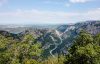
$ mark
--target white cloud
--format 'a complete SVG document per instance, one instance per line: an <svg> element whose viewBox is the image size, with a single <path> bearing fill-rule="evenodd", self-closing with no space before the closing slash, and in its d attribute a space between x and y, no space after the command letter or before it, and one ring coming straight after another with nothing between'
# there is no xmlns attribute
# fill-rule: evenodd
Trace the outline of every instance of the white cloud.
<svg viewBox="0 0 100 64"><path fill-rule="evenodd" d="M78 21L93 20L100 20L100 9L99 8L97 9L92 10L85 12L80 12L82 13L78 12L64 12L54 11L56 12L50 11L43 11L32 9L34 10L22 10L18 9L17 11L11 12L6 12L0 13L0 23L27 23L25 24L29 23L40 24L52 23L50 24L57 23L73 23Z"/></svg>
<svg viewBox="0 0 100 64"><path fill-rule="evenodd" d="M85 12L85 16L87 16L87 18L91 19L89 20L97 19L95 20L100 20L100 8L97 9L89 11L86 13Z"/></svg>
<svg viewBox="0 0 100 64"><path fill-rule="evenodd" d="M69 2L74 3L85 3L93 0L69 0Z"/></svg>
<svg viewBox="0 0 100 64"><path fill-rule="evenodd" d="M84 3L90 2L95 0L69 0L69 2L65 4L66 7L70 7L72 4L76 4L79 3L77 4Z"/></svg>
<svg viewBox="0 0 100 64"><path fill-rule="evenodd" d="M39 11L39 10L35 10L34 8L33 10L24 10L24 11L23 10L18 10L14 12L4 12L4 13L0 13L0 19L2 19L4 22L5 20L13 21L16 20L17 21L18 20L18 22L20 22L19 20L22 20L21 22L27 21L28 22L31 21L31 23L58 23L59 22L60 23L59 21L64 21L67 20L66 16L67 16L67 14L63 12ZM69 14L68 15L69 15ZM68 16L69 17L69 16ZM6 19L5 19L6 18Z"/></svg>

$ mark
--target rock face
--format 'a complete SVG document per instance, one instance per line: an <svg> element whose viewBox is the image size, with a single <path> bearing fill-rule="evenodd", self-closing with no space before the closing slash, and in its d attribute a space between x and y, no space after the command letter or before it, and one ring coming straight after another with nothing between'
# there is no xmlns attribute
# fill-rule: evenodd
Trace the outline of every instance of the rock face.
<svg viewBox="0 0 100 64"><path fill-rule="evenodd" d="M6 31L0 30L0 35L2 35L9 38L9 37L13 37L11 38L21 40L20 36L22 35L10 33Z"/></svg>
<svg viewBox="0 0 100 64"><path fill-rule="evenodd" d="M67 52L67 48L71 46L72 44L72 42L77 35L81 30L85 30L94 35L98 34L99 32L100 34L100 21L88 21L86 22L73 24L63 25L58 25L54 26L54 29L52 25L51 27L52 27L51 29L49 25L49 29L47 25L46 28L42 28L41 26L41 29L32 27L24 27L26 28L22 27L21 29L19 28L18 30L21 30L22 28L25 30L17 34L10 33L11 34L15 35L13 36L10 37L15 37L15 36L20 38L21 36L22 35L27 34L25 33L30 33L34 35L37 39L36 40L41 42L42 43L42 47L45 51L44 50L43 56L46 57L49 55L53 56L54 58L54 54L61 53L62 53L66 54ZM8 36L5 34L10 34L8 33L10 32L5 32L6 30L4 31L0 31L0 35L1 34L5 36ZM16 31L16 29L10 28L15 31ZM26 30L24 29L27 28ZM19 34L20 36L18 36Z"/></svg>
<svg viewBox="0 0 100 64"><path fill-rule="evenodd" d="M93 22L89 22L82 24L84 25L80 27L80 28L85 30L94 35L99 33L100 31L100 21L96 22L98 21L91 21Z"/></svg>

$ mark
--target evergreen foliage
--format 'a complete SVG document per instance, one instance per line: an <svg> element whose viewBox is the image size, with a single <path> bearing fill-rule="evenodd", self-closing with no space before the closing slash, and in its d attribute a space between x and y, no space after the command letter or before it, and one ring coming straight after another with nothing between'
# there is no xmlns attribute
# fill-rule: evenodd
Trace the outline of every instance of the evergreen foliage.
<svg viewBox="0 0 100 64"><path fill-rule="evenodd" d="M40 56L42 51L41 44L37 42L35 42L35 40L33 36L31 35L25 35L23 39L21 40L23 41L19 41L13 40L10 38L5 38L4 36L0 35L0 64L38 64L39 62L39 56Z"/></svg>
<svg viewBox="0 0 100 64"><path fill-rule="evenodd" d="M94 36L87 32L83 31L81 31L78 35L74 41L72 46L68 49L68 54L66 55L61 54L54 57L51 57L51 56L44 60L42 57L42 54L43 50L41 44L42 43L37 42L35 38L30 34L28 34L24 35L24 36L21 41L16 40L12 38L10 38L0 35L0 64L100 64L100 34L98 34L95 36Z"/></svg>
<svg viewBox="0 0 100 64"><path fill-rule="evenodd" d="M69 54L67 55L65 64L100 64L100 48L99 43L100 37L99 39L100 34L98 34L95 38L90 34L86 32L82 31L81 30L80 34L79 34L74 42L74 43L70 49L69 50Z"/></svg>

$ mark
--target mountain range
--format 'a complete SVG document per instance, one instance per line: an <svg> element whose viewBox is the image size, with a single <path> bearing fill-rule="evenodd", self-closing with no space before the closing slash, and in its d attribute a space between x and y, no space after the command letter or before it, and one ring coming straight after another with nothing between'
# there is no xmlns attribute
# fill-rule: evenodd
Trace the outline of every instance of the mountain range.
<svg viewBox="0 0 100 64"><path fill-rule="evenodd" d="M45 57L50 56L50 55L54 57L56 54L61 54L59 53L67 54L67 49L72 45L74 40L78 33L82 30L84 30L92 34L92 35L96 35L96 34L100 33L100 21L87 21L85 22L77 23L73 24L69 24L55 25L0 25L0 34L6 37L14 37L12 38L20 40L23 36L24 35L28 33L34 35L32 36L36 37L36 40L40 42L42 45L42 49L44 49L44 51L42 55Z"/></svg>

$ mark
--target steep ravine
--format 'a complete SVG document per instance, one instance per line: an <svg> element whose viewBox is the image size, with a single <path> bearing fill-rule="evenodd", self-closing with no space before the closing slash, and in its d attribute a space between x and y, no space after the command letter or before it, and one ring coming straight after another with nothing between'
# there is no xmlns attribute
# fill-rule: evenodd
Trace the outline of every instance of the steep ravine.
<svg viewBox="0 0 100 64"><path fill-rule="evenodd" d="M50 54L54 57L55 57L52 52L57 48L57 43L56 45L54 37L50 36L54 43L55 47L51 50L50 49Z"/></svg>
<svg viewBox="0 0 100 64"><path fill-rule="evenodd" d="M56 50L57 47L61 44L62 44L62 40L61 36L62 36L56 29L56 34L60 40L60 44L57 44L55 41L55 40L53 36L50 36L52 40L54 43L55 47L51 50L50 49L50 53L54 58L55 56L54 54L53 56L53 51Z"/></svg>

